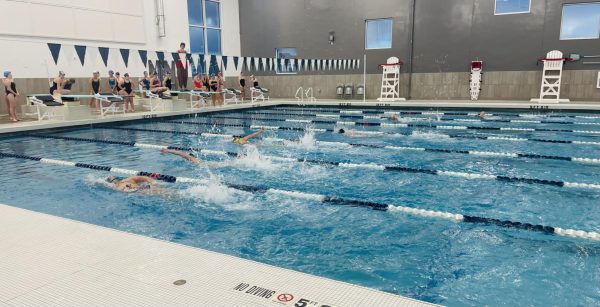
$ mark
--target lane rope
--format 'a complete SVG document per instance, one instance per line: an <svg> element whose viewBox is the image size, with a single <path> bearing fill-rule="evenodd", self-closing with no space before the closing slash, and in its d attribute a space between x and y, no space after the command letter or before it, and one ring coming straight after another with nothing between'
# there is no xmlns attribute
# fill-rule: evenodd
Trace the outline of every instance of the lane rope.
<svg viewBox="0 0 600 307"><path fill-rule="evenodd" d="M388 109L389 110L381 109L370 109L356 110L348 109L322 108L298 107L273 107L268 110L295 111L301 111L332 113L355 114L382 114L413 115L435 115L458 116L479 116L479 112L457 112L423 111L400 111ZM531 118L568 118L591 119L600 119L600 116L588 115L569 115L547 114L535 114L513 113L485 113L490 116L512 117Z"/></svg>
<svg viewBox="0 0 600 307"><path fill-rule="evenodd" d="M316 141L317 144L330 145L343 145L355 147L382 149L387 149L399 151L416 151L451 154L464 154L476 156L489 157L514 158L533 159L556 160L589 164L600 164L600 159L592 158L572 157L545 155L526 153L497 152L468 150L459 150L432 148L389 145L366 144L356 143L332 142ZM50 139L57 139L98 143L112 144L159 149L171 149L193 151L197 150L190 147L180 147L165 145L157 145L111 140L104 140L89 138L68 137L42 134L25 134L22 136ZM192 133L206 138L228 138L241 137L230 134L205 133ZM229 156L237 156L237 153L227 152L222 152ZM289 142L289 140L276 138L275 140L281 142ZM274 159L281 159L284 157L268 156ZM147 131L144 129L136 129L133 131ZM156 132L158 130L148 129L149 132ZM161 130L160 132L170 132Z"/></svg>
<svg viewBox="0 0 600 307"><path fill-rule="evenodd" d="M267 156L264 158L272 158L274 161L307 163L353 169L365 169L374 170L424 174L464 178L464 179L495 180L502 182L547 185L559 187L595 189L600 189L600 184L577 183L564 181L515 177L473 173L415 168L400 166L381 165L372 163L349 163L330 161L291 158L274 156ZM29 135L41 138L52 139L59 139L73 141L79 141L95 143L101 143L151 149L172 149L188 151L195 151L195 148L140 143L109 140L100 140L85 138L66 137L46 135ZM238 156L237 153L221 151L217 151L200 149L199 152L204 154L211 155ZM217 134L212 136L220 137Z"/></svg>
<svg viewBox="0 0 600 307"><path fill-rule="evenodd" d="M522 230L552 235L590 240L600 241L600 232L586 231L526 223L445 212L415 208L411 207L342 198L340 197L306 193L301 192L234 184L224 183L227 187L241 191L266 194L270 193L282 195L289 197L319 202L326 204L369 208L375 210L393 212L399 212L411 215L429 218L438 218L458 222L485 225L494 225L503 228ZM196 178L179 177L151 172L140 171L97 165L38 157L0 152L0 158L10 158L33 161L65 167L71 167L136 176L147 176L157 180L172 183L192 183L207 184L209 180Z"/></svg>
<svg viewBox="0 0 600 307"><path fill-rule="evenodd" d="M581 134L600 134L600 130L583 130L561 129L537 128L513 127L484 127L470 126L448 125L431 125L421 124L399 123L360 122L348 121L337 121L315 120L305 120L300 123L313 124L329 124L341 126L372 126L406 128L425 128L441 130L475 130L498 131L529 132L555 132ZM254 121L279 122L294 122L298 123L298 119L257 118L253 118L229 116L209 116L205 117L196 117L198 118L212 120L217 119Z"/></svg>
<svg viewBox="0 0 600 307"><path fill-rule="evenodd" d="M267 130L277 130L300 131L304 132L309 131L334 133L335 129L308 128L288 127L283 127L259 125L237 124L213 123L192 122L172 120L169 121L165 120L155 120L155 122L186 125L203 126L225 127L246 128L258 129L263 128ZM589 145L595 145L600 146L600 142L585 141L567 140L540 139L534 138L526 138L506 136L467 135L446 135L451 138L460 138L484 140L492 140L503 141L520 142L529 141L533 142L554 143L566 144ZM370 132L381 135L396 135L400 133ZM367 131L360 131L360 133L370 133ZM405 135L410 136L410 134L402 134Z"/></svg>
<svg viewBox="0 0 600 307"><path fill-rule="evenodd" d="M522 120L482 119L445 118L424 117L403 117L402 120L409 121L423 121L442 122L446 121L461 122L484 123L515 123L538 124L548 124L571 125L593 125L600 126L600 122L587 122L565 121ZM331 118L338 119L368 119L383 120L390 121L390 115L402 115L401 112L386 112L384 116L370 115L342 114L337 115L313 113L284 113L257 111L250 111L242 113L237 112L237 114L269 115L290 116Z"/></svg>

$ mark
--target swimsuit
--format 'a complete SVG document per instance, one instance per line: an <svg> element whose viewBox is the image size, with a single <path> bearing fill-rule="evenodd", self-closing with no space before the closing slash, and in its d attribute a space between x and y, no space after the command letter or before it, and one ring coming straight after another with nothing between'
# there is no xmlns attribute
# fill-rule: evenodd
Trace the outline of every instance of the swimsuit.
<svg viewBox="0 0 600 307"><path fill-rule="evenodd" d="M131 81L128 82L124 81L123 84L123 88L128 95L132 93L132 85Z"/></svg>
<svg viewBox="0 0 600 307"><path fill-rule="evenodd" d="M54 93L54 90L55 92L58 88L58 85L54 80L51 88L50 86L50 90L49 90L51 95L55 94Z"/></svg>
<svg viewBox="0 0 600 307"><path fill-rule="evenodd" d="M194 88L197 89L201 89L202 87L202 83L197 81L194 81Z"/></svg>
<svg viewBox="0 0 600 307"><path fill-rule="evenodd" d="M71 90L72 86L72 83L65 83L63 87L64 90Z"/></svg>
<svg viewBox="0 0 600 307"><path fill-rule="evenodd" d="M239 82L241 87L245 87L245 83L246 85L245 80L246 79L240 79L240 81Z"/></svg>
<svg viewBox="0 0 600 307"><path fill-rule="evenodd" d="M116 87L116 79L110 79L108 80L109 86L112 90L113 89Z"/></svg>
<svg viewBox="0 0 600 307"><path fill-rule="evenodd" d="M215 93L218 89L217 81L211 81L211 85L210 87Z"/></svg>
<svg viewBox="0 0 600 307"><path fill-rule="evenodd" d="M259 84L258 81L254 81L253 84L254 88L259 88Z"/></svg>
<svg viewBox="0 0 600 307"><path fill-rule="evenodd" d="M98 94L99 93L100 81L101 80L92 80L92 87L94 94Z"/></svg>
<svg viewBox="0 0 600 307"><path fill-rule="evenodd" d="M15 82L11 82L10 86L11 90L15 93L17 92L16 87L16 86ZM6 95L13 94L11 95L16 95L11 92L10 93L8 89L5 85L5 89Z"/></svg>
<svg viewBox="0 0 600 307"><path fill-rule="evenodd" d="M171 79L167 79L166 81L165 79L165 85L170 91L172 88L172 81Z"/></svg>
<svg viewBox="0 0 600 307"><path fill-rule="evenodd" d="M151 80L145 79L141 82L143 82L143 85L144 89L149 90L150 88L150 81Z"/></svg>

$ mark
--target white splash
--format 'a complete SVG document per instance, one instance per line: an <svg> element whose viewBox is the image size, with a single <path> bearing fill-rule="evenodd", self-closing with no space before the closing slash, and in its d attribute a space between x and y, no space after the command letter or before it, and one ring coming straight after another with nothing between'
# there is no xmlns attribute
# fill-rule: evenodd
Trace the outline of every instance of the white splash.
<svg viewBox="0 0 600 307"><path fill-rule="evenodd" d="M277 164L273 163L273 161L267 157L260 154L256 146L246 145L248 146L244 146L244 153L234 160L231 164L234 167L250 169L265 171L273 171L279 168Z"/></svg>

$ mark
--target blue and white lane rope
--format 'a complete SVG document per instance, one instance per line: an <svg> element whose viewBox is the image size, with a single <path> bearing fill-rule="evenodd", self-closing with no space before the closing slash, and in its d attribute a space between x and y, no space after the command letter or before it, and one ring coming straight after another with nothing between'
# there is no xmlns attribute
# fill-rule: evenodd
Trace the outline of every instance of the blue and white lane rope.
<svg viewBox="0 0 600 307"><path fill-rule="evenodd" d="M479 116L480 112L451 112L443 111L445 112L435 111L400 111L388 109L365 109L361 110L345 109L326 108L286 107L273 107L265 110L295 111L304 112L338 113L343 114L386 114L409 115L429 115L462 116ZM591 119L600 119L600 116L596 115L570 115L548 114L536 114L514 113L485 113L489 116L511 117L532 118L568 118Z"/></svg>
<svg viewBox="0 0 600 307"><path fill-rule="evenodd" d="M527 141L534 142L584 145L591 145L600 146L600 142L561 140L543 139L523 138L500 136L463 135L446 135L450 138L459 138L485 140L505 141L516 142L523 142ZM157 122L174 124L175 123L180 124L221 127L250 128L258 129L262 128L274 130L289 130L303 132L311 131L316 132L326 132L333 133L334 129L304 128L300 128L278 127L254 125L232 124L204 123L163 121L158 121ZM208 133L166 130L156 129L134 128L115 126L96 126L103 129L108 129L130 131L165 133L188 135L194 135L203 136ZM376 134L385 135L388 133L380 132ZM390 135L396 135L399 133L394 133ZM410 134L404 134L402 135L410 136ZM235 137L244 137L239 135Z"/></svg>
<svg viewBox="0 0 600 307"><path fill-rule="evenodd" d="M600 135L600 130L583 130L561 129L537 128L513 127L484 127L470 126L448 125L435 125L419 124L397 123L362 122L346 121L335 121L313 120L291 119L265 118L254 118L227 116L211 116L207 117L196 117L211 120L219 119L234 120L259 121L272 122L287 122L309 124L328 124L342 126L372 126L404 128L425 128L441 130L476 130L497 131L530 132L558 132L567 133L590 134L596 134Z"/></svg>
<svg viewBox="0 0 600 307"><path fill-rule="evenodd" d="M600 164L600 159L594 158L572 157L544 155L525 153L495 152L488 151L462 150L457 150L419 147L382 145L370 144L335 142L316 141L317 144L328 145L327 144L379 149L386 149L400 151L416 151L451 154L463 154L486 157L537 159L556 160L574 162L588 164ZM172 149L194 151L197 149L189 147L180 147L165 145L157 145L111 140L104 140L88 138L67 137L44 134L26 134L22 136L41 138L89 142L96 143L101 143L160 149ZM204 137L232 138L241 137L236 135L228 134L204 133L193 133L197 135ZM282 139L274 139L280 142L287 142L290 140ZM233 156L237 156L236 153L229 152L225 155ZM283 157L278 158L273 156L274 159L283 159ZM156 130L148 129L152 132L156 132ZM170 132L164 130L160 132Z"/></svg>
<svg viewBox="0 0 600 307"><path fill-rule="evenodd" d="M395 205L348 199L338 197L275 189L233 184L224 184L230 188L242 191L265 194L269 193L283 195L289 197L335 205L362 207L383 211L394 212L399 212L411 215L429 218L438 218L457 222L461 222L473 224L494 225L499 227L536 232L552 235L598 241L600 241L600 233L596 232L579 230L517 222L497 219L430 210L421 209L404 206ZM148 176L157 180L173 183L188 183L207 184L209 180L196 178L178 177L156 173L89 164L44 158L25 155L6 153L0 152L0 158L10 158L34 161L42 163L56 165L64 167L71 167L88 169L98 171L102 171L133 176Z"/></svg>
<svg viewBox="0 0 600 307"><path fill-rule="evenodd" d="M273 156L267 156L264 158L269 158L275 161L308 163L346 168L374 170L424 174L454 177L477 180L495 180L503 182L548 185L558 187L576 188L595 189L600 190L600 184L577 183L562 181L526 178L514 177L472 173L415 168L374 164L348 163L329 161L302 159ZM107 140L100 140L85 138L66 137L43 135L32 135L42 138L67 140L130 146L135 147L151 149L165 149L188 150L194 151L194 148L150 144ZM206 155L238 156L236 153L221 151L217 151L200 149L199 152ZM224 137L233 137L230 135L224 135L210 134L205 136Z"/></svg>
<svg viewBox="0 0 600 307"><path fill-rule="evenodd" d="M571 125L575 125L600 126L600 122L587 122L565 121L554 121L532 120L527 120L523 119L517 120L487 119L474 119L452 118L415 117L405 117L401 120L410 121L423 121L442 122L447 121L458 122L481 123L515 123L538 124L548 124ZM249 111L242 114L263 115L291 116L326 118L337 119L365 119L386 120L390 120L390 116L395 115L400 115L401 112L385 112L389 116L369 115L322 114L316 113L283 113L275 112L253 111Z"/></svg>

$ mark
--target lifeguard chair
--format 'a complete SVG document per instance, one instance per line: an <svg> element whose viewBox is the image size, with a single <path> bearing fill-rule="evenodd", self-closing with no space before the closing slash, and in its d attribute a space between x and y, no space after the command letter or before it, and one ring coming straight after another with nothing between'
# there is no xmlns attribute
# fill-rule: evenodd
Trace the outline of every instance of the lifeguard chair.
<svg viewBox="0 0 600 307"><path fill-rule="evenodd" d="M400 68L403 63L396 57L389 57L386 64L381 64L378 66L383 68L381 92L380 98L378 98L378 101L386 102L405 101L405 98L401 98L399 94L400 74Z"/></svg>
<svg viewBox="0 0 600 307"><path fill-rule="evenodd" d="M552 103L569 102L569 99L561 99L560 97L562 74L563 66L565 61L570 60L563 57L563 52L556 50L547 53L546 57L537 60L544 63L541 87L540 92L540 97L538 98L531 99L532 102L545 103Z"/></svg>
<svg viewBox="0 0 600 307"><path fill-rule="evenodd" d="M481 90L482 77L483 73L482 74L483 62L481 61L472 61L471 64L470 87L470 92L471 100L474 101L478 100Z"/></svg>

